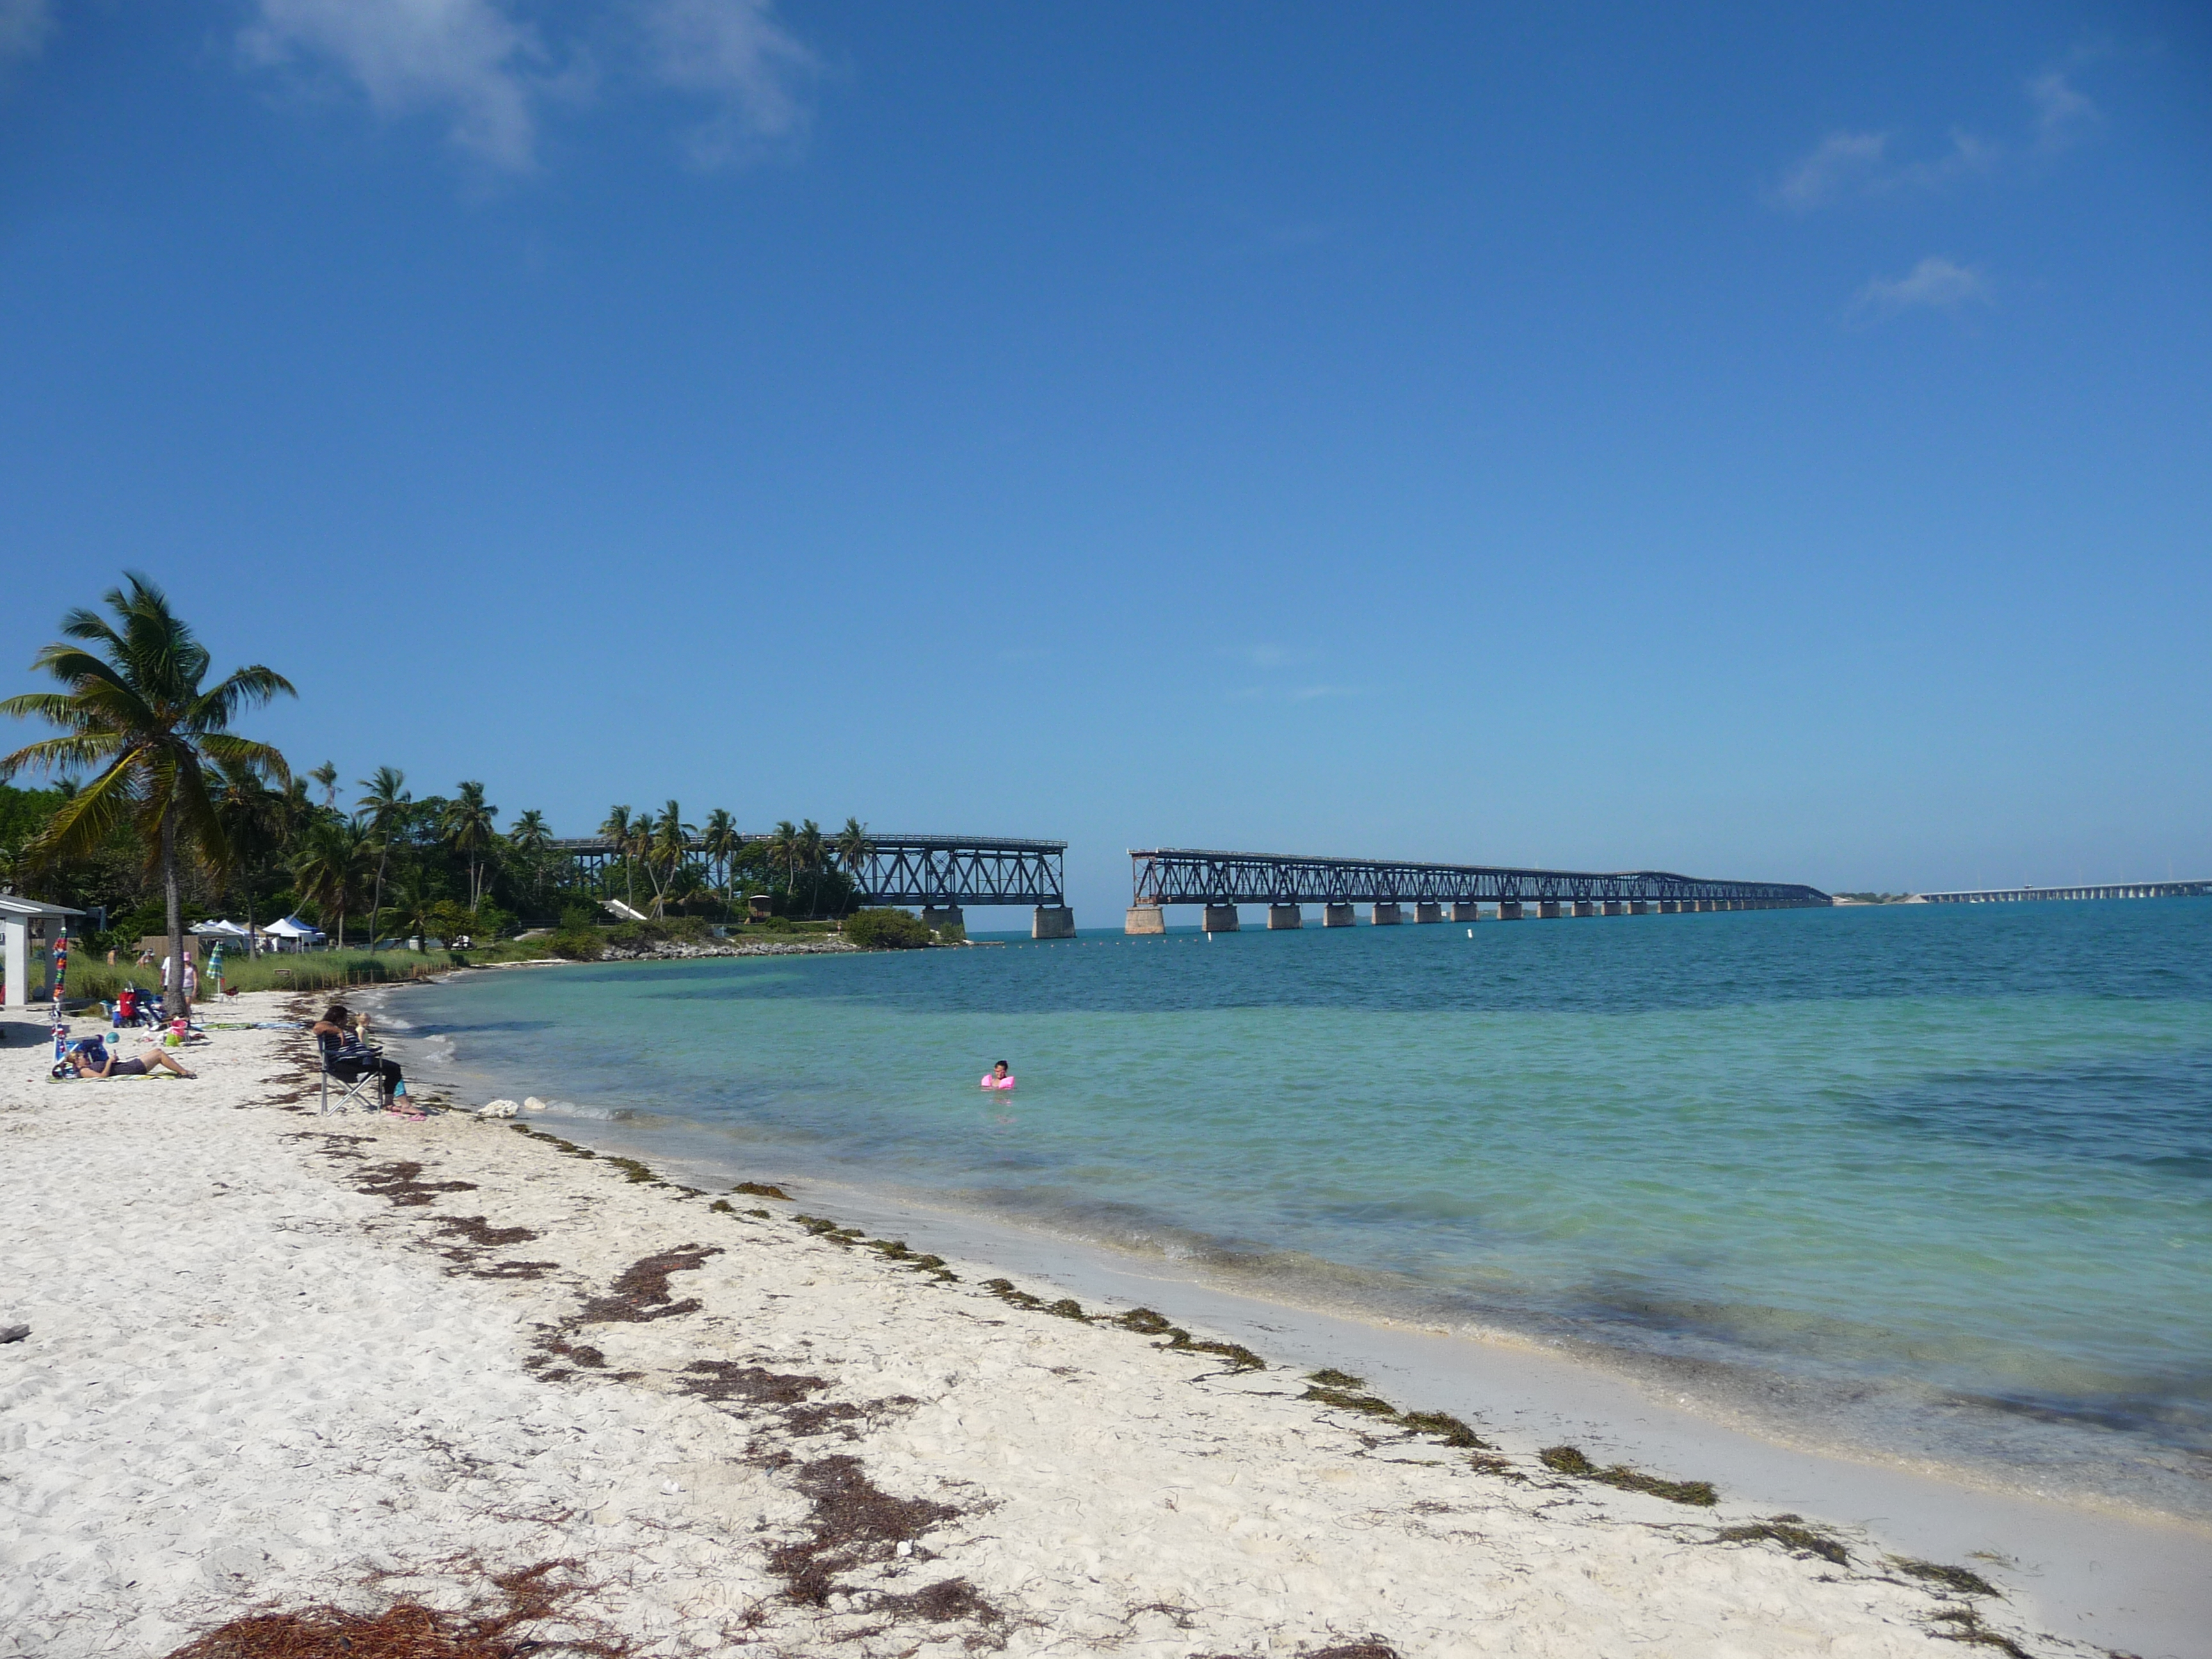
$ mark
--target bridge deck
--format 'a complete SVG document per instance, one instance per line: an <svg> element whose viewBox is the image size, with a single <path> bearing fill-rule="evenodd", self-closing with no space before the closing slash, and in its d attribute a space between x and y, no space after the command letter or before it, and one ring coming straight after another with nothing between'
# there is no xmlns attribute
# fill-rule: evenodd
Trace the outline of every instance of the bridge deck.
<svg viewBox="0 0 2212 1659"><path fill-rule="evenodd" d="M1832 899L1820 890L1800 884L1698 878L1662 872L1594 872L1183 849L1132 851L1133 905L1197 903L1208 905L1617 902L1737 902L1771 907L1827 906Z"/></svg>
<svg viewBox="0 0 2212 1659"><path fill-rule="evenodd" d="M2089 884L1923 893L1918 896L1929 902L1954 903L2008 902L2031 901L2101 899L2212 896L2212 881L2167 881Z"/></svg>

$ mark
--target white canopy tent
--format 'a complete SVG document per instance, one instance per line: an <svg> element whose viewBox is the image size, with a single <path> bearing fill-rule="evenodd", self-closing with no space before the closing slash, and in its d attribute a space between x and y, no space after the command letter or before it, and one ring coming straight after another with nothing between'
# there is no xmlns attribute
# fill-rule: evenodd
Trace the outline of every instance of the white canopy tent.
<svg viewBox="0 0 2212 1659"><path fill-rule="evenodd" d="M325 937L323 932L295 916L287 916L270 924L262 930L280 949L288 947L296 949L323 940Z"/></svg>

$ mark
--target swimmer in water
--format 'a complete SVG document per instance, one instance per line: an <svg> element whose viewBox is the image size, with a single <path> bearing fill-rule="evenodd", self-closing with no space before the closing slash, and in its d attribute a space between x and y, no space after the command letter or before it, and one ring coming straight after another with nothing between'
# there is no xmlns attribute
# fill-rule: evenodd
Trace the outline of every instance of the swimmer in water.
<svg viewBox="0 0 2212 1659"><path fill-rule="evenodd" d="M1015 1080L1010 1072L1008 1061L1000 1060L994 1063L991 1072L980 1080L980 1087L988 1090L1010 1091L1015 1087Z"/></svg>

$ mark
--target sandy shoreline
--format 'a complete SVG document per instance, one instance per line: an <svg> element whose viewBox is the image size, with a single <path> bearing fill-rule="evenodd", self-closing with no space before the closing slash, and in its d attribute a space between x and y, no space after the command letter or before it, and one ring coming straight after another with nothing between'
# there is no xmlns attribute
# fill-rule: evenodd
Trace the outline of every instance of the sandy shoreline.
<svg viewBox="0 0 2212 1659"><path fill-rule="evenodd" d="M1999 1598L1955 1593L1905 1570L1852 1528L1799 1532L1730 1496L1702 1510L1552 1473L1498 1421L1462 1411L1494 1452L1304 1395L1297 1364L1239 1370L1232 1357L1052 1305L1062 1286L1024 1278L1036 1305L989 1288L1007 1262L930 1259L807 1230L795 1201L704 1194L475 1119L316 1118L305 1038L288 1031L222 1031L191 1057L200 1079L54 1085L21 1024L0 1054L0 1323L32 1326L0 1358L0 1655L164 1655L198 1631L260 1607L485 1595L491 1574L566 1559L571 1609L650 1652L1108 1652L1153 1656L1294 1654L1379 1642L1401 1653L1919 1654L1933 1636L1999 1635L2035 1655L2081 1652L2022 1586ZM2105 1621L2099 1641L2183 1655L2168 1610ZM1247 1341L1230 1316L1162 1304L1197 1340ZM243 998L220 1018L275 1018L278 997ZM1407 1408L1459 1408L1398 1390L1370 1379Z"/></svg>

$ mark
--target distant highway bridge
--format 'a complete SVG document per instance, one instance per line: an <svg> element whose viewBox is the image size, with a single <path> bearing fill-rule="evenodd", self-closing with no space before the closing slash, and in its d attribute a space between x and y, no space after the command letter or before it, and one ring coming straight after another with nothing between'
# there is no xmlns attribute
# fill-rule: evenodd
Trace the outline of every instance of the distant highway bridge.
<svg viewBox="0 0 2212 1659"><path fill-rule="evenodd" d="M1323 927L1353 926L1355 904L1368 904L1372 925L1476 921L1487 908L1500 919L1659 914L1830 906L1833 899L1820 890L1798 884L1697 878L1662 872L1592 872L1186 849L1132 851L1133 885L1125 931L1133 934L1164 933L1167 905L1200 904L1207 931L1235 931L1239 904L1267 905L1269 929L1303 927L1303 905L1320 905Z"/></svg>
<svg viewBox="0 0 2212 1659"><path fill-rule="evenodd" d="M1076 927L1065 897L1064 842L942 835L872 834L868 851L851 869L840 868L854 883L856 897L867 904L917 906L932 928L964 924L963 905L1033 906L1032 936L1040 939L1073 938ZM605 872L623 854L611 839L587 837L555 840L550 846L603 889ZM750 833L739 837L741 844L755 845L772 838ZM696 838L689 844L695 856L705 857L704 846Z"/></svg>
<svg viewBox="0 0 2212 1659"><path fill-rule="evenodd" d="M1930 903L1983 903L2034 901L2135 898L2179 896L2212 896L2212 881L2170 881L2143 882L1936 892L1918 895Z"/></svg>

